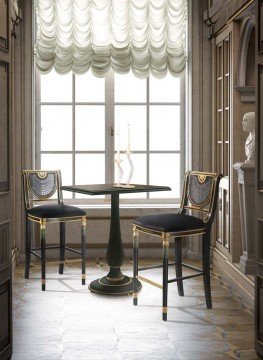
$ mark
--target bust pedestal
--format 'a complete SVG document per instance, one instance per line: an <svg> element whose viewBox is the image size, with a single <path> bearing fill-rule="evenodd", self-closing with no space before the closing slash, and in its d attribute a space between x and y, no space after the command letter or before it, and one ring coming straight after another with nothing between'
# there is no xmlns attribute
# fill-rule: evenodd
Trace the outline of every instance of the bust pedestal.
<svg viewBox="0 0 263 360"><path fill-rule="evenodd" d="M243 253L240 259L240 267L241 271L245 274L255 274L255 206L255 164L252 162L245 162L243 163L238 163L234 164L234 168L237 170L238 174L239 199L240 207L241 227L242 241L242 245Z"/></svg>

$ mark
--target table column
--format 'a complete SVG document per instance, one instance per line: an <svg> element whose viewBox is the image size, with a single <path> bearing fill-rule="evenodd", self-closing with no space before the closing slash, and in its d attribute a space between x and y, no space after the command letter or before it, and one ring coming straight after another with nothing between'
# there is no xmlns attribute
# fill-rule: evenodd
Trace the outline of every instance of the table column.
<svg viewBox="0 0 263 360"><path fill-rule="evenodd" d="M110 269L109 273L105 276L99 279L92 281L89 287L89 289L93 292L109 295L125 295L133 293L133 282L131 277L127 276L122 273L121 269L124 259L124 253L122 241L120 225L119 208L119 194L120 193L116 192L111 195L111 215L110 232L108 245L106 257ZM138 280L138 287L140 290L141 285ZM131 238L132 236L132 228L131 230Z"/></svg>

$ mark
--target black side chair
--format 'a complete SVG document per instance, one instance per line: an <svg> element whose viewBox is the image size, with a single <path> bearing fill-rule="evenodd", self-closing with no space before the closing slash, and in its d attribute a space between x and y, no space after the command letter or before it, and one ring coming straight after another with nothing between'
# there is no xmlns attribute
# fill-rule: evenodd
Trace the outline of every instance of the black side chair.
<svg viewBox="0 0 263 360"><path fill-rule="evenodd" d="M60 248L60 260L52 263L59 263L59 273L63 275L64 263L71 262L82 262L82 284L85 285L86 271L86 212L74 206L64 205L63 202L61 187L61 172L58 170L53 171L35 170L22 170L25 206L26 210L26 248L25 271L25 279L29 278L30 260L32 254L41 260L42 282L42 290L45 291L46 287L46 249L51 249ZM65 222L81 221L81 251L70 248L65 245ZM51 222L60 222L60 244L53 246L46 246L45 239L45 233L46 225ZM40 226L40 239L41 247L35 248L31 248L31 232L32 222L37 222ZM81 260L71 260L65 261L65 249L81 255ZM52 201L52 203L41 205L43 201L47 202ZM40 250L41 255L36 251Z"/></svg>
<svg viewBox="0 0 263 360"><path fill-rule="evenodd" d="M133 296L133 304L137 306L138 292L138 285L137 279L148 283L162 289L163 297L162 320L167 321L167 303L168 283L177 282L178 292L180 296L184 296L183 281L184 280L199 276L203 276L205 294L207 309L212 308L211 290L210 283L210 233L212 224L215 216L219 185L222 175L217 173L209 173L190 171L185 174L183 193L180 208L177 214L172 213L143 216L136 219L133 224L133 253L134 257L133 274L133 285L134 289ZM149 267L138 268L139 232L151 234L161 238L163 246L163 264ZM202 269L201 269L182 263L182 237L194 235L202 235ZM148 270L155 268L163 268L163 279L162 284L157 283L144 277L138 275L138 271ZM168 256L170 239L174 237L175 251L175 262L168 263ZM175 265L176 278L168 279L168 266ZM182 266L198 272L195 274L187 276L182 276ZM199 211L203 214L204 219L186 214L187 210Z"/></svg>

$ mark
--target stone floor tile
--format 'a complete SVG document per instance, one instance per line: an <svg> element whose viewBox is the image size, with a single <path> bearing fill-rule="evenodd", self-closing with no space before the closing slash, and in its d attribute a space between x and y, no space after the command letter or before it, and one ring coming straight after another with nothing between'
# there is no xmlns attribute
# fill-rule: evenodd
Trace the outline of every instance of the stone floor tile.
<svg viewBox="0 0 263 360"><path fill-rule="evenodd" d="M175 351L174 343L168 340L160 340L156 341L156 339L150 340L152 339L145 339L141 337L139 338L134 338L136 337L131 338L127 337L128 338L121 338L118 342L118 347L120 351L120 352L124 353L131 352L141 352L139 353L145 352L145 353L149 352L153 352L157 354L160 353L164 352L164 349L170 352L171 351Z"/></svg>
<svg viewBox="0 0 263 360"><path fill-rule="evenodd" d="M119 297L101 296L88 291L88 282L107 273L107 267L104 260L89 261L87 270L88 278L87 285L82 286L80 282L80 271L78 266L66 266L64 275L58 275L57 266L48 265L47 292L42 292L40 286L40 266L31 267L30 279L24 280L24 266L17 266L13 293L14 307L13 320L14 328L14 355L12 360L106 360L175 360L179 359L194 360L217 360L240 359L253 360L258 358L253 349L253 312L244 305L230 290L217 275L212 277L212 289L213 309L206 310L202 279L198 278L185 282L185 297L178 296L177 285L169 284L168 299L168 322L162 322L162 292L146 283L140 292L137 307L133 306L131 296ZM161 269L152 269L147 276L155 281L161 281ZM132 264L128 260L124 265L124 269L127 273L132 274ZM174 269L170 269L170 275L174 277ZM149 260L144 264L151 264Z"/></svg>
<svg viewBox="0 0 263 360"><path fill-rule="evenodd" d="M123 360L178 360L180 359L179 355L174 352L176 351L170 350L166 350L168 351L162 350L164 351L158 352L159 353L148 351L150 352L127 352L129 353L124 352L122 356L123 356Z"/></svg>
<svg viewBox="0 0 263 360"><path fill-rule="evenodd" d="M177 352L178 359L181 360L232 360L236 358L225 353L216 353L211 351L212 349L209 351L211 352L199 352L185 351Z"/></svg>
<svg viewBox="0 0 263 360"><path fill-rule="evenodd" d="M67 342L67 341L63 343L63 355L68 357L71 353L75 357L89 354L108 353L119 353L116 338L115 340L109 339L105 337L102 339L103 338L88 337L90 338L85 341L87 342L77 342L79 343Z"/></svg>

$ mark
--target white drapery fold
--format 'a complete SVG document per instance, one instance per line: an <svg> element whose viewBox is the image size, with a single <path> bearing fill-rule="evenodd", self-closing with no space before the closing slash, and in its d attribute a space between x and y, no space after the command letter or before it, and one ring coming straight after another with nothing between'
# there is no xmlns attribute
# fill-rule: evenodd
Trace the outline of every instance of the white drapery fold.
<svg viewBox="0 0 263 360"><path fill-rule="evenodd" d="M81 74L91 69L95 76L104 77L110 68L119 73L126 73L131 69L137 77L145 78L151 73L156 77L164 77L169 69L171 75L178 76L184 71L186 59L186 24L187 0L36 0L37 33L35 47L36 67L43 73L47 73L54 67L57 72L62 74L72 71L77 74Z"/></svg>

